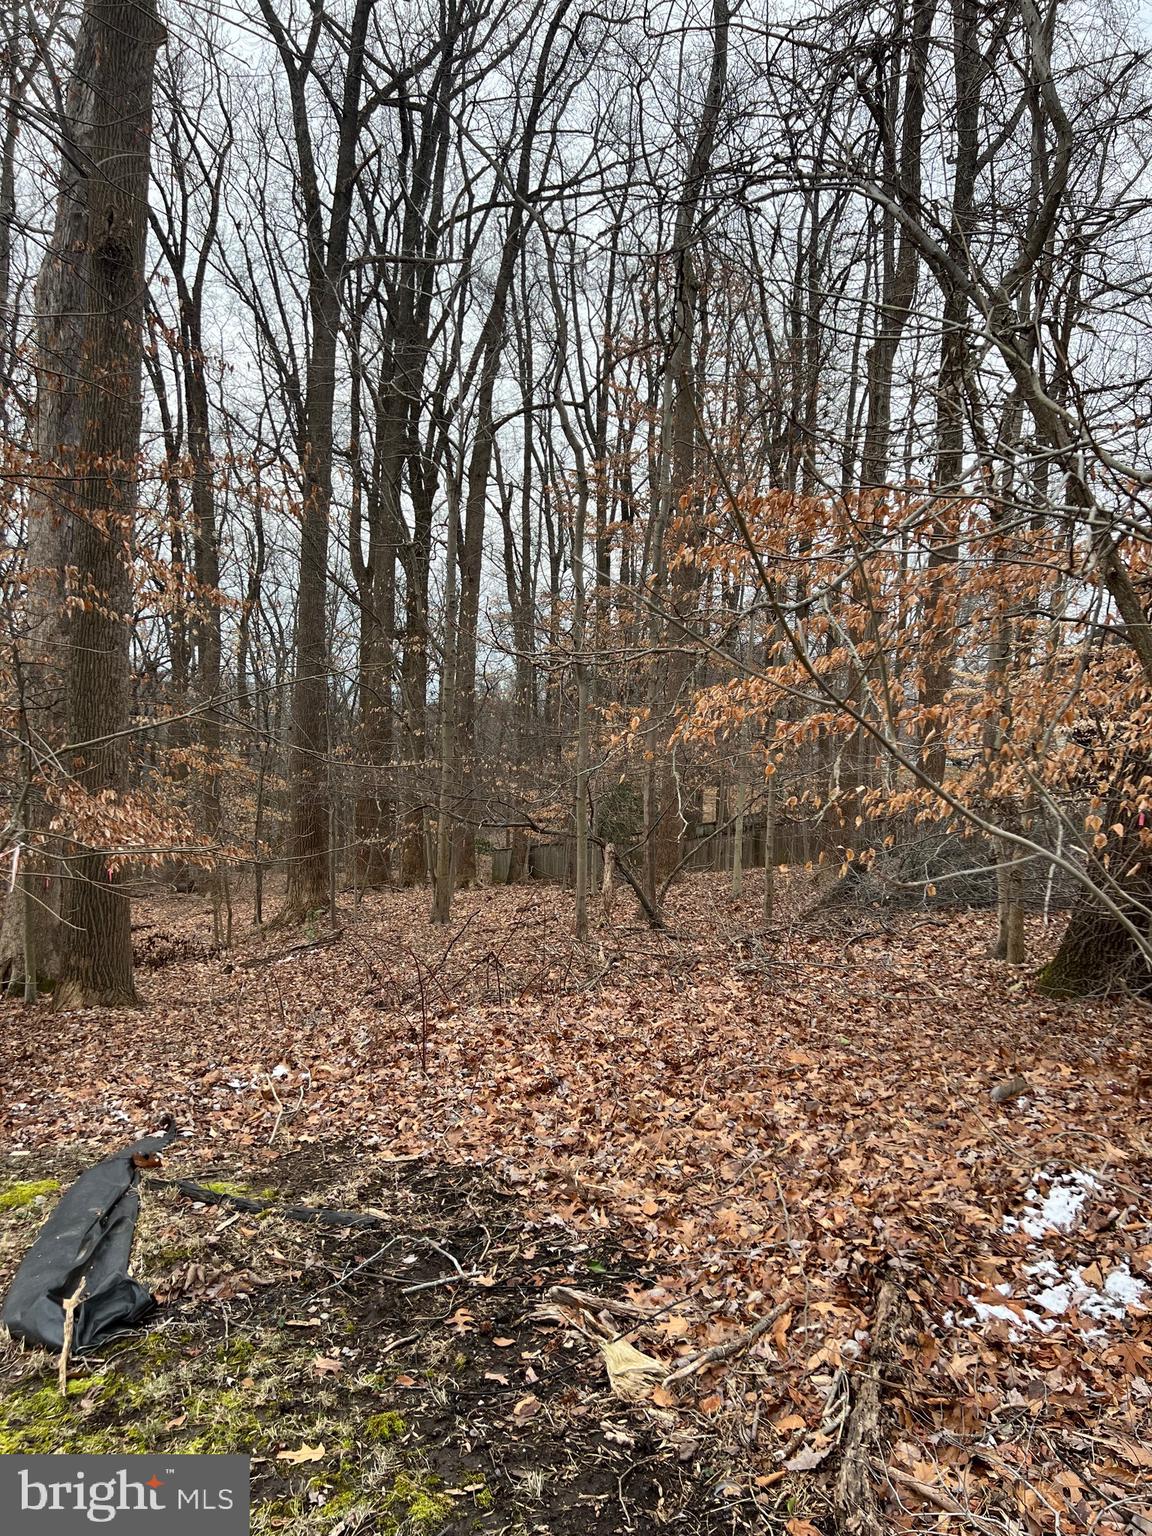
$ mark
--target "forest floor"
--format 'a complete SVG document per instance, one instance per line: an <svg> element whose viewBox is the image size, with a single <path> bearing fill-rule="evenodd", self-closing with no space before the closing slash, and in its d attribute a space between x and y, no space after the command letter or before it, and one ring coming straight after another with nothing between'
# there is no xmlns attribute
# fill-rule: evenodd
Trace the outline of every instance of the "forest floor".
<svg viewBox="0 0 1152 1536"><path fill-rule="evenodd" d="M780 917L762 933L758 873L735 900L720 876L689 877L672 897L668 932L649 932L620 892L613 922L580 946L570 937L571 898L547 886L461 892L448 929L428 924L426 893L385 893L340 903L340 933L248 932L227 957L211 953L208 908L196 897L151 898L134 908L142 1011L55 1016L5 1003L0 1021L0 1288L35 1234L56 1186L173 1113L182 1132L161 1174L267 1199L260 1214L196 1200L147 1175L134 1269L163 1302L149 1329L76 1366L68 1398L57 1396L54 1361L7 1346L0 1358L0 1449L238 1450L253 1454L254 1529L295 1533L580 1533L761 1530L815 1536L838 1529L1152 1533L1152 1103L1152 1009L1137 999L1057 1004L989 955L990 913L812 910L806 882L783 883ZM376 1213L369 1231L287 1219L289 1203ZM660 1367L628 1378L618 1346L623 1332ZM1037 965L1060 932L1035 918L1028 931ZM1027 1088L997 1104L993 1087L1020 1074Z"/></svg>

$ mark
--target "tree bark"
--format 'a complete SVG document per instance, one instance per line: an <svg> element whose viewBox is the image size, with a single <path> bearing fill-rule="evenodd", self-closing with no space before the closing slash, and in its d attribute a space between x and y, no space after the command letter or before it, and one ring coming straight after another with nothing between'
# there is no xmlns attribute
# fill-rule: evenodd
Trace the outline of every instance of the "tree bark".
<svg viewBox="0 0 1152 1536"><path fill-rule="evenodd" d="M327 907L330 875L330 799L327 614L329 521L331 512L336 371L344 281L361 135L361 98L367 33L373 0L357 0L348 32L346 67L338 110L338 131L331 201L326 217L316 156L307 86L314 49L310 44L306 59L296 50L269 0L260 0L261 11L278 50L289 88L306 236L310 332L301 459L302 502L294 672L289 737L290 817L286 900L279 920L290 924Z"/></svg>
<svg viewBox="0 0 1152 1536"><path fill-rule="evenodd" d="M36 412L34 426L35 475L29 490L27 545L20 651L23 715L30 761L43 767L46 753L62 747L67 734L67 680L64 663L69 639L63 575L72 564L71 478L80 437L80 406L76 365L84 344L87 218L87 180L82 142L93 124L96 56L96 17L89 7L80 18L62 132L63 142L53 232L36 284ZM57 976L61 890L57 841L48 835L49 811L43 797L43 776L34 769L26 800L23 827L28 841L15 890L5 903L0 935L0 979L12 989L26 985L25 956L35 954L38 987L51 989Z"/></svg>
<svg viewBox="0 0 1152 1536"><path fill-rule="evenodd" d="M129 706L132 536L141 423L142 329L153 79L156 52L165 35L152 0L92 0L88 8L95 37L86 232L87 295L79 395L80 431L75 480L74 559L79 587L71 628L68 688L70 764L77 783L93 801L121 795L128 786L127 737ZM130 1005L136 1003L128 901L106 851L74 840L65 882L60 979L55 998L57 1008Z"/></svg>
<svg viewBox="0 0 1152 1536"><path fill-rule="evenodd" d="M727 85L730 13L728 0L712 0L712 55L705 97L677 207L673 241L676 276L673 342L663 380L662 425L659 464L660 495L651 541L651 569L657 602L663 601L666 587L669 614L653 619L652 644L672 647L652 682L650 735L652 756L645 797L648 898L655 906L659 888L679 864L684 823L673 757L666 739L692 671L693 659L683 627L676 621L693 613L700 577L690 559L673 564L670 555L691 545L696 535L689 505L695 493L696 408L695 397L695 334L699 284L695 248L701 239L701 206L711 178L713 157ZM682 508L688 527L671 546L672 521Z"/></svg>

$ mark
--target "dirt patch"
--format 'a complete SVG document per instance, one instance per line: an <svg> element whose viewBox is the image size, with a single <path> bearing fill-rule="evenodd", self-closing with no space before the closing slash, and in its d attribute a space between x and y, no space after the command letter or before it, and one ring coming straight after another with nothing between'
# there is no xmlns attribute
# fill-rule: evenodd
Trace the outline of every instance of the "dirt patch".
<svg viewBox="0 0 1152 1536"><path fill-rule="evenodd" d="M219 1189L275 1199L260 1216L187 1200L155 1178L145 1183L134 1270L162 1300L153 1326L76 1363L66 1399L55 1389L55 1361L8 1346L0 1358L0 1451L237 1451L253 1455L254 1530L272 1532L549 1533L564 1536L677 1528L708 1533L742 1528L741 1510L725 1483L720 1446L690 1414L666 1415L613 1398L598 1349L577 1329L534 1315L551 1286L562 1283L611 1300L654 1279L611 1241L586 1241L561 1222L531 1221L488 1170L431 1163L362 1161L332 1144L299 1146L253 1173L235 1159L179 1171L209 1180ZM54 1198L48 1193L0 1215L0 1284L7 1279ZM375 1212L381 1225L365 1232L281 1217L280 1203ZM74 1175L84 1158L13 1159L0 1170L0 1182Z"/></svg>

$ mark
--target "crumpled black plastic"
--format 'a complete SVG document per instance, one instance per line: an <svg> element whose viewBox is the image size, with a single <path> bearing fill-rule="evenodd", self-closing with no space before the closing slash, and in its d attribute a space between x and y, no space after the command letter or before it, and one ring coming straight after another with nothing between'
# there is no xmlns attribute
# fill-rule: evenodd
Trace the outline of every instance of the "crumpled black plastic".
<svg viewBox="0 0 1152 1536"><path fill-rule="evenodd" d="M88 1169L65 1191L17 1271L0 1312L0 1321L14 1338L58 1352L63 1347L64 1321L63 1302L74 1295L83 1277L86 1289L75 1314L71 1349L79 1354L117 1331L137 1324L155 1305L152 1295L127 1273L139 1208L137 1158L147 1163L174 1140L178 1132L170 1127L163 1134L139 1141Z"/></svg>

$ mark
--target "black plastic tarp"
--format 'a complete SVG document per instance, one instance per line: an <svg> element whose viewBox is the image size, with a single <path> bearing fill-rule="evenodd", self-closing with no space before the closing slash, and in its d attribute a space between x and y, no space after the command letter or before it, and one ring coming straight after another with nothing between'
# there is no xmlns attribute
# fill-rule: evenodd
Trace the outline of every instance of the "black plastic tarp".
<svg viewBox="0 0 1152 1536"><path fill-rule="evenodd" d="M138 1179L140 1167L154 1166L160 1151L174 1140L177 1132L169 1127L163 1134L141 1140L86 1170L63 1194L17 1271L0 1312L0 1321L15 1338L59 1352L64 1343L64 1301L74 1296L83 1278L84 1294L75 1312L72 1348L78 1354L115 1332L136 1323L155 1305L149 1292L127 1273L139 1207Z"/></svg>

